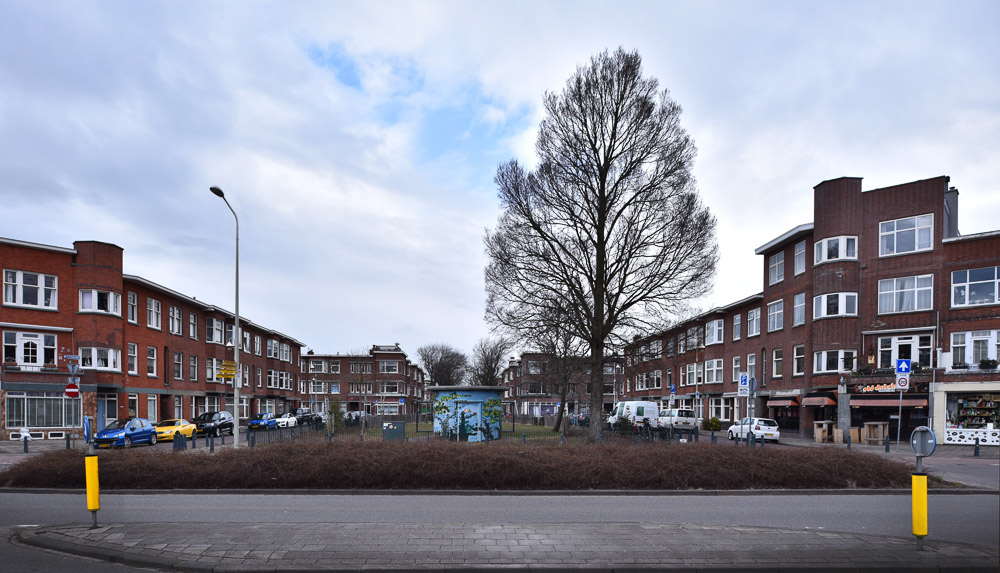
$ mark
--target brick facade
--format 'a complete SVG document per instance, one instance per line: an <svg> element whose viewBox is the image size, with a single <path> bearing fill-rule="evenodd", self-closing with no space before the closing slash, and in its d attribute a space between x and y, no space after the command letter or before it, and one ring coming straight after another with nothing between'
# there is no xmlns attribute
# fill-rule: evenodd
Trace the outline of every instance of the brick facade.
<svg viewBox="0 0 1000 573"><path fill-rule="evenodd" d="M317 354L310 352L302 356L301 372L308 385L310 407L315 411L326 412L330 409L331 398L339 399L344 413L363 412L367 414L404 415L421 412L421 404L424 400L425 374L420 367L410 362L405 352L397 344L391 345L374 345L367 353L349 354Z"/></svg>
<svg viewBox="0 0 1000 573"><path fill-rule="evenodd" d="M784 430L812 435L815 421L829 421L842 427L888 422L891 436L896 437L897 411L887 404L901 395L873 391L895 385L896 359L911 359L914 366L909 390L903 395L902 432L907 438L912 427L929 424L946 441L961 442L999 422L1000 380L988 361L980 369L979 358L997 360L1000 347L1000 231L960 236L957 221L958 193L944 176L865 192L860 178L843 178L821 183L814 188L814 223L798 226L756 250L762 256L763 288L760 294L687 320L663 332L637 339L626 350L626 396L670 401L670 388L643 389L643 382L654 371L675 381L675 402L698 409L700 415L732 422L747 413L748 401L737 397L739 371L748 372L759 382L754 412L777 418ZM956 281L973 269L980 278L993 270L993 278L966 287ZM964 341L964 350L968 366L954 364L953 340ZM705 331L723 320L723 339L705 343ZM760 335L748 335L748 322L756 308L760 313ZM719 358L722 362L722 382L714 380ZM955 301L964 291L975 303ZM658 344L665 352L651 355L649 349ZM778 304L782 309L780 325L774 323ZM737 317L740 333L733 334ZM748 369L750 355L756 363Z"/></svg>

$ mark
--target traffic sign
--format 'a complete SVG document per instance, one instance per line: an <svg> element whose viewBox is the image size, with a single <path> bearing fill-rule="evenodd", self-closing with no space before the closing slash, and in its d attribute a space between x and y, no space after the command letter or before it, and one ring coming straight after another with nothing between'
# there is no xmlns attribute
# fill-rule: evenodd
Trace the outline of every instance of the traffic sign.
<svg viewBox="0 0 1000 573"><path fill-rule="evenodd" d="M909 375L911 368L911 360L907 359L897 359L896 372L898 374L905 374Z"/></svg>
<svg viewBox="0 0 1000 573"><path fill-rule="evenodd" d="M79 396L79 387L73 383L69 383L65 388L65 392L67 397L72 398Z"/></svg>
<svg viewBox="0 0 1000 573"><path fill-rule="evenodd" d="M671 395L675 395L675 384L671 384L670 389L670 391Z"/></svg>
<svg viewBox="0 0 1000 573"><path fill-rule="evenodd" d="M738 394L739 397L749 397L750 391L749 387L750 383L750 379L748 373L740 373L739 379Z"/></svg>
<svg viewBox="0 0 1000 573"><path fill-rule="evenodd" d="M751 377L750 380L750 391L752 392L756 392L757 386L757 381L755 377Z"/></svg>
<svg viewBox="0 0 1000 573"><path fill-rule="evenodd" d="M899 390L904 391L908 390L909 386L909 375L905 376L899 375L901 376L897 376L895 387Z"/></svg>
<svg viewBox="0 0 1000 573"><path fill-rule="evenodd" d="M911 370L911 361L908 359L898 359L896 367L896 388L902 391L909 389L909 381Z"/></svg>
<svg viewBox="0 0 1000 573"><path fill-rule="evenodd" d="M223 360L222 365L223 368L230 368L235 370L236 364L236 362L232 360Z"/></svg>
<svg viewBox="0 0 1000 573"><path fill-rule="evenodd" d="M917 457L928 457L932 455L936 448L936 437L933 431L928 426L920 426L913 431L910 439L912 448Z"/></svg>

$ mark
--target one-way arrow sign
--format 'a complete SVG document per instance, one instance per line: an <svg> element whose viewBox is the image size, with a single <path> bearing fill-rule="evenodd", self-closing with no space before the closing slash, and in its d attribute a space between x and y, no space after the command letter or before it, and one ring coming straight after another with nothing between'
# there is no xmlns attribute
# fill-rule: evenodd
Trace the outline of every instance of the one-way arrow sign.
<svg viewBox="0 0 1000 573"><path fill-rule="evenodd" d="M897 374L909 374L911 370L911 360L907 359L897 359L897 365L896 370Z"/></svg>

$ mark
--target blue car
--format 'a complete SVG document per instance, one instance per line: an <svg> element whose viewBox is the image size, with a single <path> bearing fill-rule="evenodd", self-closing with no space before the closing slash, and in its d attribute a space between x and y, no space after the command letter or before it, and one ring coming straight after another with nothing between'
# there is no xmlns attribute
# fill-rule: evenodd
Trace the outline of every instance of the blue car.
<svg viewBox="0 0 1000 573"><path fill-rule="evenodd" d="M269 430L277 428L277 423L274 413L262 412L254 415L250 420L248 424L249 430Z"/></svg>
<svg viewBox="0 0 1000 573"><path fill-rule="evenodd" d="M127 418L112 422L104 429L97 433L94 439L94 444L96 448L128 447L136 443L147 443L155 446L157 439L156 428L146 418Z"/></svg>

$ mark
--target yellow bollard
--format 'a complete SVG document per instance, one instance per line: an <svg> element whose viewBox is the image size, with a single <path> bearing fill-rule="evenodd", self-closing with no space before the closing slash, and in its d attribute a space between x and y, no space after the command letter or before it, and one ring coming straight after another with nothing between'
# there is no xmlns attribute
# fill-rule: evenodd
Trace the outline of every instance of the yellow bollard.
<svg viewBox="0 0 1000 573"><path fill-rule="evenodd" d="M912 476L912 531L913 535L921 539L928 534L927 482L927 475L922 473L914 473Z"/></svg>
<svg viewBox="0 0 1000 573"><path fill-rule="evenodd" d="M87 509L92 512L92 529L97 527L96 515L100 507L99 480L98 479L98 458L96 454L90 454L85 457L86 491L87 489Z"/></svg>

